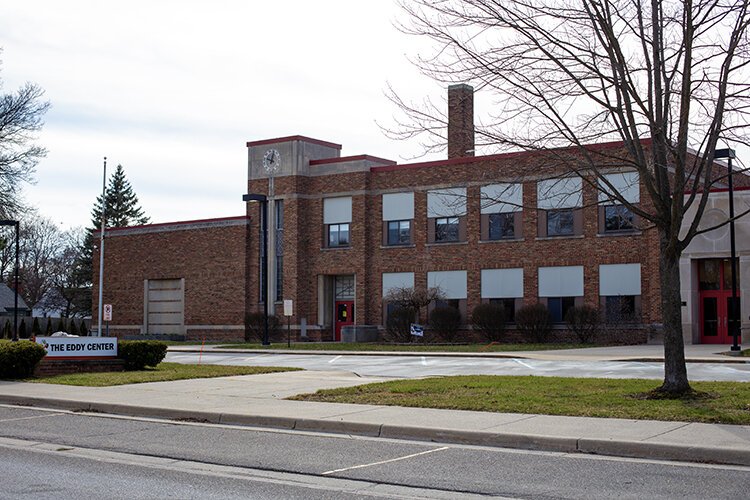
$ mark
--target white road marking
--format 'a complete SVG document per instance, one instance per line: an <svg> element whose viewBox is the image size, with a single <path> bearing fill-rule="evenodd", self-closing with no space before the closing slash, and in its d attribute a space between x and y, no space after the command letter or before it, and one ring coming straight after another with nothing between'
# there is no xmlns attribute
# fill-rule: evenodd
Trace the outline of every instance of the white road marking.
<svg viewBox="0 0 750 500"><path fill-rule="evenodd" d="M372 463L359 465L345 468L328 471L322 473L322 475L328 475L336 473L378 465L399 461L436 452L446 450L450 447L442 447L440 448L434 449L401 457L396 458Z"/></svg>
<svg viewBox="0 0 750 500"><path fill-rule="evenodd" d="M514 361L522 365L523 366L533 370L534 369L535 369L534 367L516 358L513 358Z"/></svg>
<svg viewBox="0 0 750 500"><path fill-rule="evenodd" d="M423 355L421 358L421 364L425 366L428 364L425 357Z"/></svg>
<svg viewBox="0 0 750 500"><path fill-rule="evenodd" d="M331 364L335 362L343 356L341 355L340 355L328 361L329 364Z"/></svg>
<svg viewBox="0 0 750 500"><path fill-rule="evenodd" d="M14 418L4 419L0 419L0 422L8 422L26 420L32 419L45 418L64 415L62 414L64 413L52 413L54 414L40 415Z"/></svg>

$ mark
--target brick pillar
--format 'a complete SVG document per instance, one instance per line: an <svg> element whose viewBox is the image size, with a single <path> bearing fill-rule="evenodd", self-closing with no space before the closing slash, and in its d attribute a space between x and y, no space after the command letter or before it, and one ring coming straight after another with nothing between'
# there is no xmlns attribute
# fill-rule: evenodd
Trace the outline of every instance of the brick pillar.
<svg viewBox="0 0 750 500"><path fill-rule="evenodd" d="M448 86L448 159L469 156L474 156L474 131L473 108L473 87L466 84L458 84Z"/></svg>

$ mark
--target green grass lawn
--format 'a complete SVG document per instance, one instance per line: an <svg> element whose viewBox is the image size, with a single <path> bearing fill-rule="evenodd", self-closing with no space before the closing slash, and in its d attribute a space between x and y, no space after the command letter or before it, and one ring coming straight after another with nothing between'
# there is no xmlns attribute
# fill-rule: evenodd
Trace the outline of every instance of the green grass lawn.
<svg viewBox="0 0 750 500"><path fill-rule="evenodd" d="M699 397L677 400L647 399L637 396L656 388L660 383L655 380L625 379L603 379L521 376L457 376L410 380L403 380L346 388L319 391L314 394L302 395L290 398L295 400L346 403L518 413L599 417L740 424L750 424L750 383L738 382L693 382L691 387L702 393Z"/></svg>
<svg viewBox="0 0 750 500"><path fill-rule="evenodd" d="M300 342L291 344L291 350L313 350L348 351L386 351L417 352L504 352L570 349L594 347L590 344L534 344L530 343L516 344L476 344L454 345L419 344L344 343L339 342ZM247 343L223 344L218 347L233 349L275 349L284 350L289 349L286 342L281 343L274 343L270 346L263 346L259 343Z"/></svg>
<svg viewBox="0 0 750 500"><path fill-rule="evenodd" d="M211 365L195 365L163 362L155 368L137 371L90 373L81 373L55 376L51 377L24 379L27 382L100 387L150 382L169 381L187 379L221 377L227 376L260 374L300 370L296 368L276 367L266 367Z"/></svg>

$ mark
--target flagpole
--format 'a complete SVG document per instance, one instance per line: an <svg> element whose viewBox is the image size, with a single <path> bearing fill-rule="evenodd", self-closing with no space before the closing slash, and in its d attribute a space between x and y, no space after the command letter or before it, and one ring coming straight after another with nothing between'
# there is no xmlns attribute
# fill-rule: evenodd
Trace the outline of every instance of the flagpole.
<svg viewBox="0 0 750 500"><path fill-rule="evenodd" d="M98 321L97 336L101 337L102 335L103 292L104 253L104 232L106 221L106 215L105 215L107 203L106 202L106 176L107 158L104 156L103 169L103 179L102 198L101 215L100 230L99 273L98 296Z"/></svg>

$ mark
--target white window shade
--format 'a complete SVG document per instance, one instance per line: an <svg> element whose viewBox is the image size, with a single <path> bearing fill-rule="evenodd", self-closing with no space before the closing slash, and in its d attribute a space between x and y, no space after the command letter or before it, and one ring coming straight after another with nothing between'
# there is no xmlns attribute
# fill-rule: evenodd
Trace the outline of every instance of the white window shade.
<svg viewBox="0 0 750 500"><path fill-rule="evenodd" d="M613 186L614 190L608 186L601 178L598 182L599 188L599 202L608 202L612 201L620 203L613 195L617 193L630 203L639 203L640 199L639 180L639 173L632 171L630 172L623 172L603 175L604 178Z"/></svg>
<svg viewBox="0 0 750 500"><path fill-rule="evenodd" d="M480 197L482 214L513 212L522 211L522 201L523 195L522 184L515 183L513 184L506 183L482 186Z"/></svg>
<svg viewBox="0 0 750 500"><path fill-rule="evenodd" d="M547 210L575 208L582 206L582 181L580 177L570 177L566 178L541 180L537 184L537 202L538 208Z"/></svg>
<svg viewBox="0 0 750 500"><path fill-rule="evenodd" d="M600 296L641 295L641 264L616 264L612 265L599 265L599 292Z"/></svg>
<svg viewBox="0 0 750 500"><path fill-rule="evenodd" d="M448 188L434 191L428 191L427 198L427 215L429 218L462 216L466 215L467 209L466 188Z"/></svg>
<svg viewBox="0 0 750 500"><path fill-rule="evenodd" d="M467 295L467 271L440 271L438 272L428 272L428 288L432 288L439 287L447 299L466 299Z"/></svg>
<svg viewBox="0 0 750 500"><path fill-rule="evenodd" d="M559 267L540 267L538 270L539 292L539 297L578 297L583 296L583 283L584 275L583 266L563 266Z"/></svg>
<svg viewBox="0 0 750 500"><path fill-rule="evenodd" d="M384 221L407 220L414 219L414 193L403 193L383 194L382 199L382 216Z"/></svg>
<svg viewBox="0 0 750 500"><path fill-rule="evenodd" d="M334 224L351 222L352 218L352 197L338 197L336 198L324 198L324 224Z"/></svg>
<svg viewBox="0 0 750 500"><path fill-rule="evenodd" d="M483 269L481 272L481 298L523 298L523 268L514 268L512 269Z"/></svg>
<svg viewBox="0 0 750 500"><path fill-rule="evenodd" d="M414 288L414 272L404 272L402 273L382 273L382 289L383 297L387 296L390 291L395 288Z"/></svg>

